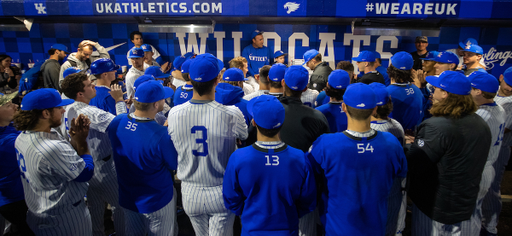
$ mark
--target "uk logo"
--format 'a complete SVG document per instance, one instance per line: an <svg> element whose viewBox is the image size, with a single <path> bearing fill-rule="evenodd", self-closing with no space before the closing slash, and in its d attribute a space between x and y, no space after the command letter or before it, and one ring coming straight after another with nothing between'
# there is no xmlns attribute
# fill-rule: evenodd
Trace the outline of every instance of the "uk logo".
<svg viewBox="0 0 512 236"><path fill-rule="evenodd" d="M35 8L38 12L38 14L47 14L46 11L46 7L42 4L44 3L34 3Z"/></svg>
<svg viewBox="0 0 512 236"><path fill-rule="evenodd" d="M287 14L289 14L296 11L300 6L301 5L294 2L287 2L286 4L285 2L284 9L287 9Z"/></svg>

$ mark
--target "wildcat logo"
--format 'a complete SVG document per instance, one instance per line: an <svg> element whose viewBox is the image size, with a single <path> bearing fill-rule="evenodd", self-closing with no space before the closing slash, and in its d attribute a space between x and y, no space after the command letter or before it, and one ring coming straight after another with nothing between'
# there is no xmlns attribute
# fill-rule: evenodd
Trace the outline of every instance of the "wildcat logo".
<svg viewBox="0 0 512 236"><path fill-rule="evenodd" d="M46 11L46 7L42 4L44 3L34 3L35 8L38 12L38 14L47 14Z"/></svg>
<svg viewBox="0 0 512 236"><path fill-rule="evenodd" d="M294 2L288 2L284 5L284 9L287 9L287 14L290 14L291 12L295 12L300 6L301 5Z"/></svg>

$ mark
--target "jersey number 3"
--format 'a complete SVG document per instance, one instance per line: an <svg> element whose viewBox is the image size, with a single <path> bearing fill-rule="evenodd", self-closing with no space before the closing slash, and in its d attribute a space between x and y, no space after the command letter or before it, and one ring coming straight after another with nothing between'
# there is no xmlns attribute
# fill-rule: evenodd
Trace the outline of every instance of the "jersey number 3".
<svg viewBox="0 0 512 236"><path fill-rule="evenodd" d="M29 182L28 177L27 179L25 174L26 172L26 165L24 157L17 149L15 149L17 156L17 161L20 169L20 173L21 177L27 181L27 183Z"/></svg>
<svg viewBox="0 0 512 236"><path fill-rule="evenodd" d="M198 149L196 150L191 150L193 151L193 155L198 156L207 156L208 154L207 132L207 131L206 127L202 126L195 126L191 128L191 133L194 134L199 131L201 132L202 136L202 138L195 139L197 144L202 144L202 152L198 151Z"/></svg>

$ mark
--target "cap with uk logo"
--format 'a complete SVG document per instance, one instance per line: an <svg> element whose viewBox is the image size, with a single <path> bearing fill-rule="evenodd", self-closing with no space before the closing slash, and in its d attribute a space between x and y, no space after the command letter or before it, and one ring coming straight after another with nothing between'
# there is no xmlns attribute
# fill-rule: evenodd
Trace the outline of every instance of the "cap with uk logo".
<svg viewBox="0 0 512 236"><path fill-rule="evenodd" d="M449 51L443 51L445 52L440 52L433 60L437 62L443 63L447 63L451 64L453 63L458 65L459 61L459 57L454 53Z"/></svg>
<svg viewBox="0 0 512 236"><path fill-rule="evenodd" d="M143 49L139 48L133 48L129 51L129 55L128 58L140 58L144 57L144 53Z"/></svg>

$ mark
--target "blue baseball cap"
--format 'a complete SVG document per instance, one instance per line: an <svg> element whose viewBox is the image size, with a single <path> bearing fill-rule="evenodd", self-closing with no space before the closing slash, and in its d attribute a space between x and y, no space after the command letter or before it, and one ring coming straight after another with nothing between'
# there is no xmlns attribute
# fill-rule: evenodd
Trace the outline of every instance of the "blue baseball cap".
<svg viewBox="0 0 512 236"><path fill-rule="evenodd" d="M54 49L58 50L63 51L67 54L70 54L70 52L69 52L67 47L65 45L61 44L55 44L50 47L53 49Z"/></svg>
<svg viewBox="0 0 512 236"><path fill-rule="evenodd" d="M139 76L135 81L133 86L134 88L134 90L136 90L138 86L145 82L155 80L155 79L152 75L144 74L146 75Z"/></svg>
<svg viewBox="0 0 512 236"><path fill-rule="evenodd" d="M328 80L329 86L335 89L346 89L347 87L350 83L350 78L349 74L345 70L339 69L332 71L328 77Z"/></svg>
<svg viewBox="0 0 512 236"><path fill-rule="evenodd" d="M23 99L21 105L21 110L27 111L36 109L41 110L58 107L65 106L73 103L75 101L72 99L62 99L60 93L56 89L48 88L41 88L43 89L38 89L28 93Z"/></svg>
<svg viewBox="0 0 512 236"><path fill-rule="evenodd" d="M133 48L129 51L129 55L128 58L140 58L144 57L144 51L140 48Z"/></svg>
<svg viewBox="0 0 512 236"><path fill-rule="evenodd" d="M184 55L186 59L189 59L195 55L197 55L193 52L188 52L183 55L183 57Z"/></svg>
<svg viewBox="0 0 512 236"><path fill-rule="evenodd" d="M370 86L373 90L376 96L376 105L378 106L382 106L388 103L390 97L385 85L381 83L375 82L374 82L370 84Z"/></svg>
<svg viewBox="0 0 512 236"><path fill-rule="evenodd" d="M375 51L373 52L376 59L381 59L381 54L379 52Z"/></svg>
<svg viewBox="0 0 512 236"><path fill-rule="evenodd" d="M512 67L508 67L510 68L507 68L503 74L504 79L506 84L510 86L512 85Z"/></svg>
<svg viewBox="0 0 512 236"><path fill-rule="evenodd" d="M222 60L218 59L217 58L218 62L219 72L220 74L220 70L221 72L224 67L224 64Z"/></svg>
<svg viewBox="0 0 512 236"><path fill-rule="evenodd" d="M247 110L253 118L255 123L259 126L265 129L275 129L281 127L284 121L285 117L285 110L283 106L275 96L269 95L264 94L256 97L250 100L247 106Z"/></svg>
<svg viewBox="0 0 512 236"><path fill-rule="evenodd" d="M152 47L148 44L143 44L142 46L141 44L141 49L145 52L152 52Z"/></svg>
<svg viewBox="0 0 512 236"><path fill-rule="evenodd" d="M91 74L96 75L101 74L107 72L116 71L121 67L117 65L111 59L107 58L100 58L92 62L90 66Z"/></svg>
<svg viewBox="0 0 512 236"><path fill-rule="evenodd" d="M391 57L391 64L398 69L403 70L408 70L412 69L414 62L414 61L410 53L403 51L399 52L398 52Z"/></svg>
<svg viewBox="0 0 512 236"><path fill-rule="evenodd" d="M253 39L258 35L263 34L263 31L256 30L252 32L251 35L251 39Z"/></svg>
<svg viewBox="0 0 512 236"><path fill-rule="evenodd" d="M275 82L279 82L284 79L287 68L284 64L278 63L276 63L270 68L268 76L268 79Z"/></svg>
<svg viewBox="0 0 512 236"><path fill-rule="evenodd" d="M274 54L274 58L276 58L282 56L286 56L287 54L280 50L276 51Z"/></svg>
<svg viewBox="0 0 512 236"><path fill-rule="evenodd" d="M438 56L439 52L437 51L430 51L426 53L425 58L419 58L422 60L433 60Z"/></svg>
<svg viewBox="0 0 512 236"><path fill-rule="evenodd" d="M434 86L442 89L450 93L460 95L469 95L471 92L471 84L468 78L461 73L456 71L445 71L438 76L439 77L429 76L426 77L426 81Z"/></svg>
<svg viewBox="0 0 512 236"><path fill-rule="evenodd" d="M167 78L171 75L163 73L160 67L156 66L151 66L146 69L144 74L147 75L151 75L155 78Z"/></svg>
<svg viewBox="0 0 512 236"><path fill-rule="evenodd" d="M375 53L370 51L361 51L358 56L359 57L353 57L352 60L358 62L374 62L376 57L375 58Z"/></svg>
<svg viewBox="0 0 512 236"><path fill-rule="evenodd" d="M210 54L206 53L207 54L202 54L197 56L191 64L190 67L195 68L189 72L190 79L197 82L207 82L218 77L219 71L219 67L217 58Z"/></svg>
<svg viewBox="0 0 512 236"><path fill-rule="evenodd" d="M475 44L470 44L472 45L466 45L463 49L463 51L465 51L474 53L479 54L483 54L483 50L480 46Z"/></svg>
<svg viewBox="0 0 512 236"><path fill-rule="evenodd" d="M153 103L173 96L174 92L171 88L167 87L165 87L159 82L154 80L150 80L140 84L139 88L135 91L135 95L134 97L136 101L143 103Z"/></svg>
<svg viewBox="0 0 512 236"><path fill-rule="evenodd" d="M81 72L83 70L78 69L80 68L74 67L70 67L66 69L63 73L63 77L65 78L69 75Z"/></svg>
<svg viewBox="0 0 512 236"><path fill-rule="evenodd" d="M181 72L184 73L189 73L190 64L191 64L194 59L188 59L190 60L186 60L182 65L181 68Z"/></svg>
<svg viewBox="0 0 512 236"><path fill-rule="evenodd" d="M301 91L305 89L307 87L309 76L307 69L300 65L291 65L286 72L284 77L285 83L290 89L297 91Z"/></svg>
<svg viewBox="0 0 512 236"><path fill-rule="evenodd" d="M468 78L470 82L472 87L487 92L491 93L495 93L498 91L499 87L499 82L497 78L492 75L486 72L479 71L475 71L468 76Z"/></svg>
<svg viewBox="0 0 512 236"><path fill-rule="evenodd" d="M371 109L376 107L377 101L376 95L374 91L371 86L366 84L360 83L355 83L348 86L343 96L343 102L348 106L358 109Z"/></svg>
<svg viewBox="0 0 512 236"><path fill-rule="evenodd" d="M175 70L181 70L181 68L182 64L188 59L184 56L179 56L174 59L173 64Z"/></svg>
<svg viewBox="0 0 512 236"><path fill-rule="evenodd" d="M444 63L449 63L449 64L453 63L458 65L459 63L459 58L455 53L448 51L443 51L445 52L440 52L433 60L437 62Z"/></svg>
<svg viewBox="0 0 512 236"><path fill-rule="evenodd" d="M312 59L320 53L318 51L314 49L309 49L311 50L306 51L303 56L304 61L303 65L310 61Z"/></svg>
<svg viewBox="0 0 512 236"><path fill-rule="evenodd" d="M464 48L468 45L478 45L478 43L476 39L472 38L466 38L468 39L463 40L465 41L459 42L459 46L462 48Z"/></svg>
<svg viewBox="0 0 512 236"><path fill-rule="evenodd" d="M223 80L228 81L243 81L248 80L243 77L243 72L241 69L237 68L231 68L227 70L226 70L223 75Z"/></svg>

